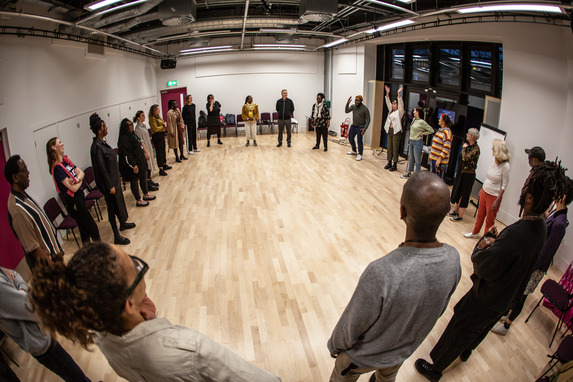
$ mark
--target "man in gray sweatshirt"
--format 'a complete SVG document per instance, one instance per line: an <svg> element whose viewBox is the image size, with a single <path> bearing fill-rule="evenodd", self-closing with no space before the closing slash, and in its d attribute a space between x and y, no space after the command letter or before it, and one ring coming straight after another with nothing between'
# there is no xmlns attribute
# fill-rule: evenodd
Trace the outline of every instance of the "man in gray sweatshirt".
<svg viewBox="0 0 573 382"><path fill-rule="evenodd" d="M335 328L328 342L329 351L336 360L330 381L356 381L361 374L374 371L370 381L394 381L401 365L417 348L426 337L444 311L461 277L461 269L458 250L437 240L436 233L449 208L449 191L447 186L439 177L429 172L416 172L404 186L400 204L400 215L406 226L405 240L399 247L385 256L370 263L362 275L351 299Z"/></svg>

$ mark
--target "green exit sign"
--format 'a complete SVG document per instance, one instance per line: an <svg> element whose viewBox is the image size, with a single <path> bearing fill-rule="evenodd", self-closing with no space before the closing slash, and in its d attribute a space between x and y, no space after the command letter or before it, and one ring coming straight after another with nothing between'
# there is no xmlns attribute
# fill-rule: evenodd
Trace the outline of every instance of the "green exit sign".
<svg viewBox="0 0 573 382"><path fill-rule="evenodd" d="M173 81L168 81L167 84L168 88L169 87L177 86L177 81L175 80L171 80Z"/></svg>

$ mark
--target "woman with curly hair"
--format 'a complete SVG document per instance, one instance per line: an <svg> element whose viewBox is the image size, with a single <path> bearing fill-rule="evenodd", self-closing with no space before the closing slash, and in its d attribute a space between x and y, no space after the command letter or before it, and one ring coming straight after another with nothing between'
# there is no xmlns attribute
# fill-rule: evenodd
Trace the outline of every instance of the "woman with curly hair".
<svg viewBox="0 0 573 382"><path fill-rule="evenodd" d="M488 232L493 225L502 200L503 195L508 184L509 180L510 165L509 164L510 154L507 148L505 141L498 139L494 139L492 149L494 160L488 169L485 181L479 193L479 200L478 213L473 231L463 235L467 238L477 238L485 219L485 232Z"/></svg>
<svg viewBox="0 0 573 382"><path fill-rule="evenodd" d="M55 137L46 142L46 150L48 165L58 193L61 199L65 204L67 212L76 220L83 244L89 243L90 239L94 241L100 241L100 236L98 227L86 206L83 192L81 188L84 177L84 172L76 166L73 163L64 153L64 145L59 138Z"/></svg>
<svg viewBox="0 0 573 382"><path fill-rule="evenodd" d="M128 380L181 381L281 381L276 376L247 362L234 353L203 335L186 327L173 325L167 319L155 317L155 307L147 296L144 276L149 268L142 259L128 254L116 246L100 242L91 244L78 250L67 264L59 263L55 266L39 266L30 294L32 303L45 326L53 332L57 332L86 348L95 342L118 375Z"/></svg>
<svg viewBox="0 0 573 382"><path fill-rule="evenodd" d="M439 177L443 178L449 161L452 137L451 127L453 123L447 114L442 114L438 122L439 126L439 129L434 136L432 142L430 154L428 158L431 166L431 171L438 175Z"/></svg>

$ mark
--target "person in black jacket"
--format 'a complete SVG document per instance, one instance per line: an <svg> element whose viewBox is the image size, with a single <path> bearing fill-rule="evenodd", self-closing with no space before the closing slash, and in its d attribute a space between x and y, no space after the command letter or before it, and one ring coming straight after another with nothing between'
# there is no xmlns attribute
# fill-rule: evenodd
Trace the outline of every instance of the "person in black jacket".
<svg viewBox="0 0 573 382"><path fill-rule="evenodd" d="M207 112L207 121L208 125L207 136L207 147L210 147L210 136L216 134L217 136L217 143L221 145L223 144L221 140L221 122L220 118L221 112L221 104L217 101L215 101L214 96L210 93L207 97L207 102L206 106Z"/></svg>
<svg viewBox="0 0 573 382"><path fill-rule="evenodd" d="M188 141L188 155L192 155L196 152L201 152L197 147L197 134L196 111L196 106L192 102L193 100L192 95L186 95L185 105L182 110L182 116L184 123L187 127Z"/></svg>
<svg viewBox="0 0 573 382"><path fill-rule="evenodd" d="M286 127L287 133L287 146L291 148L291 119L294 112L294 104L292 100L287 97L288 93L286 89L281 90L281 97L276 103L276 110L278 114L278 142L277 147L281 147L283 139L283 132Z"/></svg>
<svg viewBox="0 0 573 382"><path fill-rule="evenodd" d="M131 190L136 200L136 206L141 207L149 205L149 200L154 200L155 196L149 194L147 174L148 174L148 167L141 141L134 132L134 123L125 117L121 122L118 140L119 162L119 170L124 180L130 182ZM138 180L143 192L143 199L139 191Z"/></svg>
<svg viewBox="0 0 573 382"><path fill-rule="evenodd" d="M108 132L105 122L99 117L97 113L90 115L90 128L95 135L90 150L90 155L94 173L95 181L98 188L104 195L107 205L109 221L114 235L114 244L126 245L130 243L130 240L120 235L120 231L133 228L135 227L135 223L127 222L128 215L121 188L117 156L116 152L107 143L104 139ZM120 223L119 230L116 223L116 216Z"/></svg>

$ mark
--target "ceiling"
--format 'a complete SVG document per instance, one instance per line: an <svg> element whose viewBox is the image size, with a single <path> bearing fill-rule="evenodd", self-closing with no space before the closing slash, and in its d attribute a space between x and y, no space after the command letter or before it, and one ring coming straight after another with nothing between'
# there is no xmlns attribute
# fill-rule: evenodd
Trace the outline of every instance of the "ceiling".
<svg viewBox="0 0 573 382"><path fill-rule="evenodd" d="M445 23L465 23L474 18L488 15L470 16L457 13L456 8L477 4L475 0L418 0L410 4L397 0L300 0L149 0L121 8L121 6L136 0L125 0L92 12L86 7L94 1L76 0L67 1L53 0L0 0L0 34L30 35L53 38L62 38L108 46L156 57L179 56L181 50L190 49L201 51L207 47L225 45L234 50L246 50L255 49L257 44L281 44L281 47L271 46L266 48L283 49L290 45L299 45L298 49L306 50L325 49L324 45L346 37L344 44L350 44L402 30L420 27L430 27ZM571 0L535 2L559 5L565 12L561 14L501 13L489 14L494 21L542 22L569 26L571 21ZM383 25L406 19L415 20L415 25L373 34L364 32ZM301 16L304 9L310 10L330 7L329 12L313 12ZM497 4L509 1L490 1Z"/></svg>

